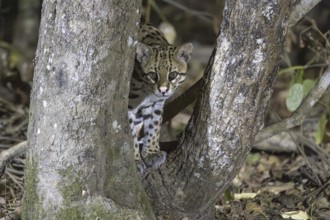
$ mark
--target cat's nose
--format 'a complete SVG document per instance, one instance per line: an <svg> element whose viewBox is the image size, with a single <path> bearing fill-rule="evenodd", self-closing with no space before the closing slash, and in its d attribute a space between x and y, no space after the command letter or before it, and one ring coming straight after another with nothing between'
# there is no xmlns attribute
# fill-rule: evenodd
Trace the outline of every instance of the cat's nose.
<svg viewBox="0 0 330 220"><path fill-rule="evenodd" d="M166 86L160 86L158 89L161 94L164 95L168 92L169 88Z"/></svg>

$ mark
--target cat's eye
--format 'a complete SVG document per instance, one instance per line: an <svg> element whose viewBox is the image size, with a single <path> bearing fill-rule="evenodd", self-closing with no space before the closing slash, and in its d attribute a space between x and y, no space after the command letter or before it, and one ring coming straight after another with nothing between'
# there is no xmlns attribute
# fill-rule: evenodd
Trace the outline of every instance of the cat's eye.
<svg viewBox="0 0 330 220"><path fill-rule="evenodd" d="M169 80L170 81L174 80L178 75L178 73L176 72L170 72L168 76Z"/></svg>
<svg viewBox="0 0 330 220"><path fill-rule="evenodd" d="M148 77L154 81L157 81L157 76L158 78L157 73L153 72L149 72L151 73L148 73Z"/></svg>

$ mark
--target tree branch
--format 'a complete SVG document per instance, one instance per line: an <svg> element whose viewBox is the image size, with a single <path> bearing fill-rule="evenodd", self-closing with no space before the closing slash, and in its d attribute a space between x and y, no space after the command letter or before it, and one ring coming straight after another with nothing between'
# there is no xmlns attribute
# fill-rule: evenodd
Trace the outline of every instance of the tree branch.
<svg viewBox="0 0 330 220"><path fill-rule="evenodd" d="M171 119L179 113L185 108L189 105L194 102L200 90L199 89L202 83L202 80L200 80L198 81L186 91L175 99L175 100L165 105L164 110L163 119L163 123L164 123ZM180 106L179 107L179 108L176 107Z"/></svg>
<svg viewBox="0 0 330 220"><path fill-rule="evenodd" d="M297 24L298 21L300 20L316 6L322 0L301 0L295 7L290 16L288 22L289 27L291 27Z"/></svg>
<svg viewBox="0 0 330 220"><path fill-rule="evenodd" d="M330 84L330 67L328 67L323 75L319 80L317 84L308 95L304 100L300 106L292 115L292 116L277 123L269 126L261 130L257 135L254 143L258 143L282 131L287 130L296 126L301 125L301 124L304 120L308 112L315 104L324 93L327 89Z"/></svg>
<svg viewBox="0 0 330 220"><path fill-rule="evenodd" d="M181 4L176 1L172 0L162 0L165 2L175 7L176 7L189 14L199 17L199 18L207 23L212 24L212 14L204 11L200 11L189 8L184 5Z"/></svg>

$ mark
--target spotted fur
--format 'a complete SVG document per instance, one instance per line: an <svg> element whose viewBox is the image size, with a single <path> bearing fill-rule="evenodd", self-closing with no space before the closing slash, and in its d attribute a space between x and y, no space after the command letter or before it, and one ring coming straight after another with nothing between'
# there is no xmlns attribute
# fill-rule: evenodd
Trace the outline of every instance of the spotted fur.
<svg viewBox="0 0 330 220"><path fill-rule="evenodd" d="M159 144L159 139L162 120L162 114L165 101L172 95L177 87L182 84L186 76L187 64L190 58L193 48L191 43L183 44L177 47L169 44L162 33L156 28L147 24L142 24L139 33L138 43L136 49L136 59L130 87L128 113L130 126L134 141L134 148L135 158L139 171L142 172L147 167L157 168L166 160L166 152L160 151Z"/></svg>

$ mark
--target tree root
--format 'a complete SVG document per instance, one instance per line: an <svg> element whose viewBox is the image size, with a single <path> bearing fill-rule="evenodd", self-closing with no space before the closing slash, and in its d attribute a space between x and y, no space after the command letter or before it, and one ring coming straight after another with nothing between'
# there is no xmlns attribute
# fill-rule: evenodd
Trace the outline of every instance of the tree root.
<svg viewBox="0 0 330 220"><path fill-rule="evenodd" d="M1 152L0 157L0 176L4 175L5 167L13 158L26 152L28 148L27 141L23 141L23 142L11 147L7 150Z"/></svg>

